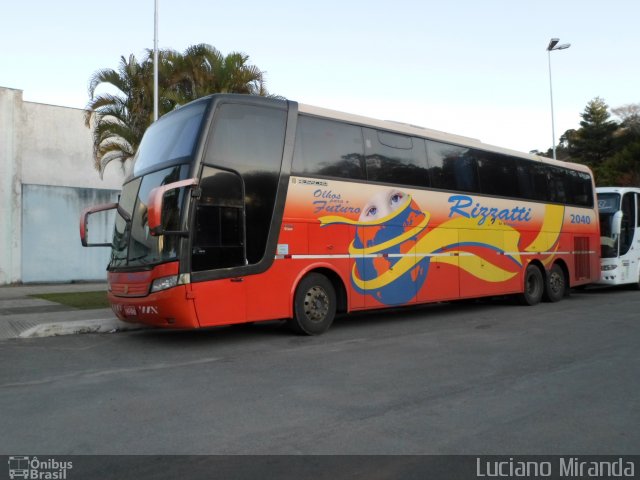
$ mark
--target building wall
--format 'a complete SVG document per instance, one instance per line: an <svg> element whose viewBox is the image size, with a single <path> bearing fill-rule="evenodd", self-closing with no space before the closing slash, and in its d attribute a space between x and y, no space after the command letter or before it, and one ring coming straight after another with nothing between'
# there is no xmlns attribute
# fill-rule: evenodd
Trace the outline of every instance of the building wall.
<svg viewBox="0 0 640 480"><path fill-rule="evenodd" d="M0 87L0 284L23 282L62 282L106 279L105 269L109 252L104 248L81 248L78 233L79 215L86 206L115 201L126 174L118 164L108 165L102 180L93 166L91 131L84 125L84 110L22 101L22 91ZM110 231L111 226L104 225L96 230Z"/></svg>
<svg viewBox="0 0 640 480"><path fill-rule="evenodd" d="M108 166L102 181L93 165L92 154L93 150L92 131L84 125L84 110L25 102L22 105L22 116L19 129L21 133L20 152L22 168L22 175L21 179L23 184L51 185L102 189L120 189L124 176L122 169L116 162Z"/></svg>
<svg viewBox="0 0 640 480"><path fill-rule="evenodd" d="M17 159L18 153L18 131L17 126L20 122L22 99L22 91L0 88L0 284L11 283L19 281L21 275L20 266L20 238L21 196L20 163Z"/></svg>
<svg viewBox="0 0 640 480"><path fill-rule="evenodd" d="M23 207L22 224L22 282L68 282L78 280L104 280L110 252L109 248L83 248L79 240L79 212L88 205L117 202L119 191L114 190L22 184L22 203ZM95 215L91 217L89 229L91 237L103 242L111 240L114 216L112 210L111 215Z"/></svg>

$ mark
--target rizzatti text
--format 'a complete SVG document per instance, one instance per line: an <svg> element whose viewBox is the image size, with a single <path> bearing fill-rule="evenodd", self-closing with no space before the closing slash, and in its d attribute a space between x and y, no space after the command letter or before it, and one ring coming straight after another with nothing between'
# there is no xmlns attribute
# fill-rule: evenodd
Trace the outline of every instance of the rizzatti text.
<svg viewBox="0 0 640 480"><path fill-rule="evenodd" d="M628 461L621 458L612 459L608 461L596 460L591 461L582 459L578 457L559 457L556 463L549 461L531 461L515 460L512 456L507 460L482 460L479 456L476 460L476 477L527 477L532 478L557 476L571 478L633 478L635 474L635 465L633 461Z"/></svg>
<svg viewBox="0 0 640 480"><path fill-rule="evenodd" d="M478 218L478 225L483 225L488 219L492 224L497 220L502 221L503 223L526 222L531 221L531 208L520 207L516 207L509 209L501 209L484 205L477 202L473 205L473 198L466 195L451 195L447 201L452 205L450 206L449 219L455 215L459 215L466 218Z"/></svg>

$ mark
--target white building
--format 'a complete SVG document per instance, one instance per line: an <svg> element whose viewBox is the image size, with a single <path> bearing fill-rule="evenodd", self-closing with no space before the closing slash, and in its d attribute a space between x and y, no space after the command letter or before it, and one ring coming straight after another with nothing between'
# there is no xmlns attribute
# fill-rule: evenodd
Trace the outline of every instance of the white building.
<svg viewBox="0 0 640 480"><path fill-rule="evenodd" d="M22 101L22 91L0 87L0 284L43 282L64 282L106 279L106 267L109 256L109 248L82 248L78 234L80 213L86 206L116 201L125 175L117 161L109 165L102 181L93 166L92 151L92 132L84 125L84 110ZM112 226L106 225L91 228L104 229L104 236Z"/></svg>

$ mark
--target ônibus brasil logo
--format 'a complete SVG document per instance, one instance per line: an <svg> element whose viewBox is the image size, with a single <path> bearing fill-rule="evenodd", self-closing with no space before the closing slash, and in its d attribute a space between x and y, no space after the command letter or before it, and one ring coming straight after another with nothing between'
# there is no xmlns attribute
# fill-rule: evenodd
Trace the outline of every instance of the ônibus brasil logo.
<svg viewBox="0 0 640 480"><path fill-rule="evenodd" d="M67 471L73 468L72 461L60 461L50 458L43 460L38 459L38 457L20 456L10 456L8 461L9 475L9 479L56 480L63 480L67 479Z"/></svg>

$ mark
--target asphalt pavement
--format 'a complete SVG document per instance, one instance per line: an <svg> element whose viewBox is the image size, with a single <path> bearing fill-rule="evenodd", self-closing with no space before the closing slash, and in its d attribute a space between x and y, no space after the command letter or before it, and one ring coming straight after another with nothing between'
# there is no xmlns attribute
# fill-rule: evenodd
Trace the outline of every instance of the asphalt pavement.
<svg viewBox="0 0 640 480"><path fill-rule="evenodd" d="M328 333L314 337L293 336L281 322L203 329L199 331L152 329L117 334L75 335L0 341L0 402L0 453L55 458L59 455L149 455L149 462L155 464L157 455L323 455L502 455L565 455L570 458L594 455L628 456L640 453L640 321L640 294L627 288L578 291L559 302L523 307L508 299L461 302L356 314L337 318ZM474 478L474 474L414 475L392 474L367 462L360 476L298 474L295 478ZM108 477L121 478L120 472L132 468L138 478L194 478L189 461L180 469L166 467L173 475L153 475L131 464ZM234 469L212 467L209 477L238 478ZM265 467L242 478L283 478ZM75 465L68 478L86 478Z"/></svg>
<svg viewBox="0 0 640 480"><path fill-rule="evenodd" d="M65 293L98 291L107 289L106 283L100 282L82 282L84 283L11 285L0 287L0 339L40 337L81 333L104 333L143 327L122 322L116 318L111 309L103 309L83 310L38 298L32 295L51 293Z"/></svg>

